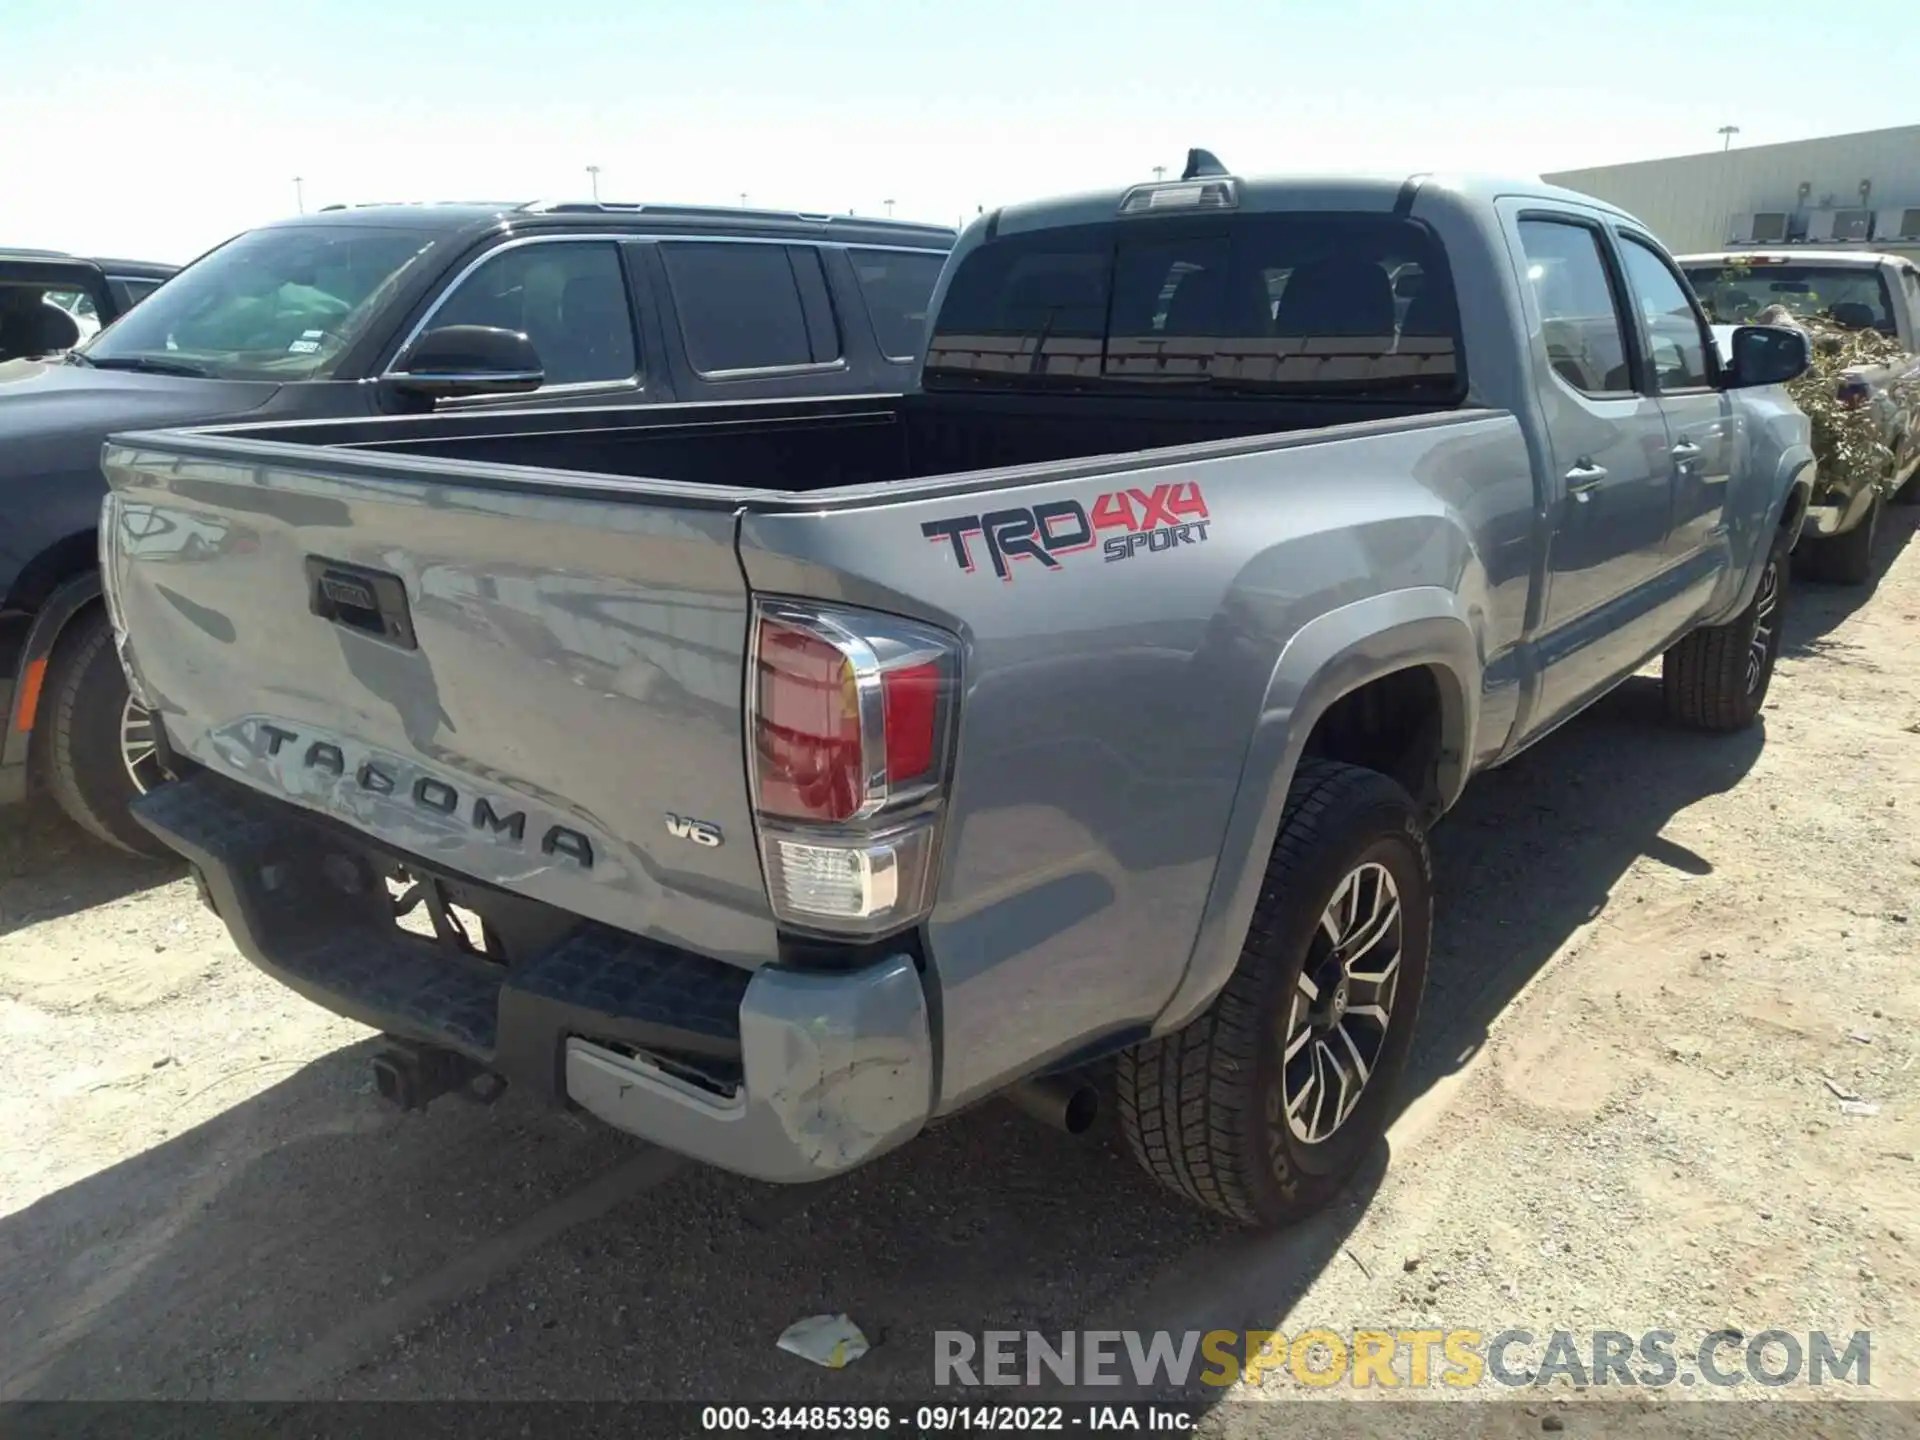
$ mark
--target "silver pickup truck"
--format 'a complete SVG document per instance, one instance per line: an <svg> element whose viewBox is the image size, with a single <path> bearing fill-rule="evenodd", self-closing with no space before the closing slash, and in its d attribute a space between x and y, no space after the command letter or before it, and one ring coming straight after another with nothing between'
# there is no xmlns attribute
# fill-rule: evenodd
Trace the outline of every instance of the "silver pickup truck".
<svg viewBox="0 0 1920 1440"><path fill-rule="evenodd" d="M114 436L101 535L110 616L135 693L160 717L169 782L137 802L140 821L188 859L244 954L305 996L388 1033L381 1086L402 1102L512 1081L713 1164L772 1181L814 1181L868 1161L963 1107L1003 1093L1076 1130L1110 1089L1133 1152L1167 1186L1244 1223L1282 1224L1327 1201L1388 1123L1426 978L1432 897L1426 834L1464 787L1660 655L1674 721L1729 732L1756 719L1778 650L1786 565L1811 482L1806 420L1775 389L1807 363L1800 331L1743 327L1725 365L1670 258L1628 215L1537 182L1240 180L1198 152L1181 180L1001 209L970 226L941 276L918 385L903 396L282 423ZM1655 371L1656 336L1682 358Z"/></svg>

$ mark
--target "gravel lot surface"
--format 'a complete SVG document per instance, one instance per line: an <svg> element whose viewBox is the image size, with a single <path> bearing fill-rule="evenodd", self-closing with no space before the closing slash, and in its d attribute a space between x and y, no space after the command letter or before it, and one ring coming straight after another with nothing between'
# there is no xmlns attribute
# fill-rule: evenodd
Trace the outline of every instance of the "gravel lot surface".
<svg viewBox="0 0 1920 1440"><path fill-rule="evenodd" d="M1871 1331L1874 1397L1920 1399L1920 557L1913 510L1891 510L1875 589L1798 588L1765 725L1731 739L1687 735L1662 723L1657 681L1640 677L1505 769L1480 778L1434 837L1441 900L1433 974L1401 1119L1342 1207L1284 1236L1249 1237L1161 1195L1106 1134L1067 1142L998 1104L961 1117L864 1171L818 1189L780 1189L724 1176L511 1096L491 1110L445 1100L423 1117L391 1113L371 1093L368 1031L331 1017L253 971L175 869L127 861L88 842L43 805L0 821L0 1398L758 1398L820 1402L927 1397L935 1329L1233 1328L1622 1330ZM789 1322L819 1311L851 1313L875 1347L846 1372L823 1372L773 1348ZM1569 1382L1538 1391L1480 1387L1515 1433L1535 1433L1601 1393ZM1220 1434L1266 1433L1269 1400L1312 1394L1283 1372L1237 1389L1203 1423Z"/></svg>

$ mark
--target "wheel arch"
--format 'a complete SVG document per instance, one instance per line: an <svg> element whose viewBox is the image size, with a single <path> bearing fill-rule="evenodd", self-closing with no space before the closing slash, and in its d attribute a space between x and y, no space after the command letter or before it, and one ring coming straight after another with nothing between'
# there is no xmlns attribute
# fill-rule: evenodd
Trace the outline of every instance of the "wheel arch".
<svg viewBox="0 0 1920 1440"><path fill-rule="evenodd" d="M1230 978L1249 929L1294 774L1329 716L1338 715L1341 702L1372 686L1420 671L1434 706L1430 774L1414 795L1431 821L1452 806L1465 786L1479 714L1481 663L1478 639L1456 596L1435 586L1373 596L1315 618L1290 640L1277 661L1249 745L1202 917L1183 977L1152 1027L1155 1034L1177 1029L1202 1011Z"/></svg>
<svg viewBox="0 0 1920 1440"><path fill-rule="evenodd" d="M98 568L87 568L55 585L37 606L20 658L20 677L0 741L0 766L26 765L32 752L33 736L45 713L43 704L47 667L63 635L82 614L103 601Z"/></svg>
<svg viewBox="0 0 1920 1440"><path fill-rule="evenodd" d="M75 579L99 567L97 530L90 528L66 535L47 546L23 565L9 587L0 608L28 613L38 613L59 589Z"/></svg>
<svg viewBox="0 0 1920 1440"><path fill-rule="evenodd" d="M1783 452L1778 463L1770 498L1764 508L1756 503L1748 514L1729 514L1730 550L1728 568L1716 590L1714 600L1697 623L1704 628L1722 624L1746 610L1757 592L1776 533L1787 531L1790 551L1798 546L1803 522L1811 502L1817 469L1816 457L1807 445L1796 445Z"/></svg>
<svg viewBox="0 0 1920 1440"><path fill-rule="evenodd" d="M1810 453L1790 472L1782 499L1776 511L1774 530L1788 530L1797 544L1799 531L1811 502L1812 488L1816 465Z"/></svg>

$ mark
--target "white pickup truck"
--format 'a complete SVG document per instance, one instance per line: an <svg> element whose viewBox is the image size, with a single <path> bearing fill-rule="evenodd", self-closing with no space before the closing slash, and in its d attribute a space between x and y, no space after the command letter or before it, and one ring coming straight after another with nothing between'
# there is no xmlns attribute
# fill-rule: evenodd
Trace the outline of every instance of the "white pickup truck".
<svg viewBox="0 0 1920 1440"><path fill-rule="evenodd" d="M1871 414L1871 435L1884 452L1871 467L1845 465L1826 452L1816 418L1815 449L1820 458L1819 476L1795 559L1806 578L1861 585L1870 578L1879 520L1885 502L1920 504L1920 266L1903 257L1862 251L1793 250L1727 252L1679 257L1681 267L1717 328L1756 323L1762 314L1780 305L1797 318L1887 336L1899 346L1885 361L1848 367L1838 377L1836 399L1845 408L1865 408Z"/></svg>

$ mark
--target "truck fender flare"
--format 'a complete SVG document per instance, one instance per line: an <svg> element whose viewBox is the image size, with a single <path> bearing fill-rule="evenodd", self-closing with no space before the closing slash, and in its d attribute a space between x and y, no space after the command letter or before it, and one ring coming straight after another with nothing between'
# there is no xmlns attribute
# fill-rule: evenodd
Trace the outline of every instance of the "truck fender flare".
<svg viewBox="0 0 1920 1440"><path fill-rule="evenodd" d="M1244 944L1278 831L1290 785L1315 724L1338 699L1372 681L1409 668L1428 666L1440 680L1442 724L1438 809L1449 808L1464 787L1479 709L1482 662L1476 632L1455 594L1437 587L1421 587L1370 597L1315 617L1287 642L1276 662L1247 750L1195 941L1182 978L1152 1027L1156 1035L1180 1028L1203 1010L1230 978Z"/></svg>
<svg viewBox="0 0 1920 1440"><path fill-rule="evenodd" d="M13 702L8 711L4 733L0 735L0 768L26 764L33 727L44 711L40 708L46 667L62 633L75 617L103 596L100 573L89 570L60 584L40 607L28 631L21 657Z"/></svg>
<svg viewBox="0 0 1920 1440"><path fill-rule="evenodd" d="M1783 457L1780 470L1783 481L1779 486L1780 498L1769 517L1774 528L1789 522L1794 526L1797 541L1799 525L1810 503L1817 465L1813 452L1807 448L1797 448Z"/></svg>
<svg viewBox="0 0 1920 1440"><path fill-rule="evenodd" d="M1784 525L1791 526L1790 549L1799 543L1801 522L1810 503L1816 471L1816 459L1810 448L1797 445L1782 454L1771 493L1775 496L1759 519L1763 522L1751 537L1744 535L1736 522L1730 528L1735 557L1744 545L1747 557L1744 569L1738 572L1739 584L1728 594L1728 600L1699 622L1703 626L1723 625L1746 609L1756 595L1774 532Z"/></svg>
<svg viewBox="0 0 1920 1440"><path fill-rule="evenodd" d="M1763 510L1758 500L1746 512L1726 516L1726 555L1729 564L1715 589L1715 600L1697 622L1701 626L1723 626L1754 603L1775 531L1789 525L1788 550L1798 543L1802 521L1812 500L1812 483L1818 466L1808 445L1794 445L1783 451Z"/></svg>

